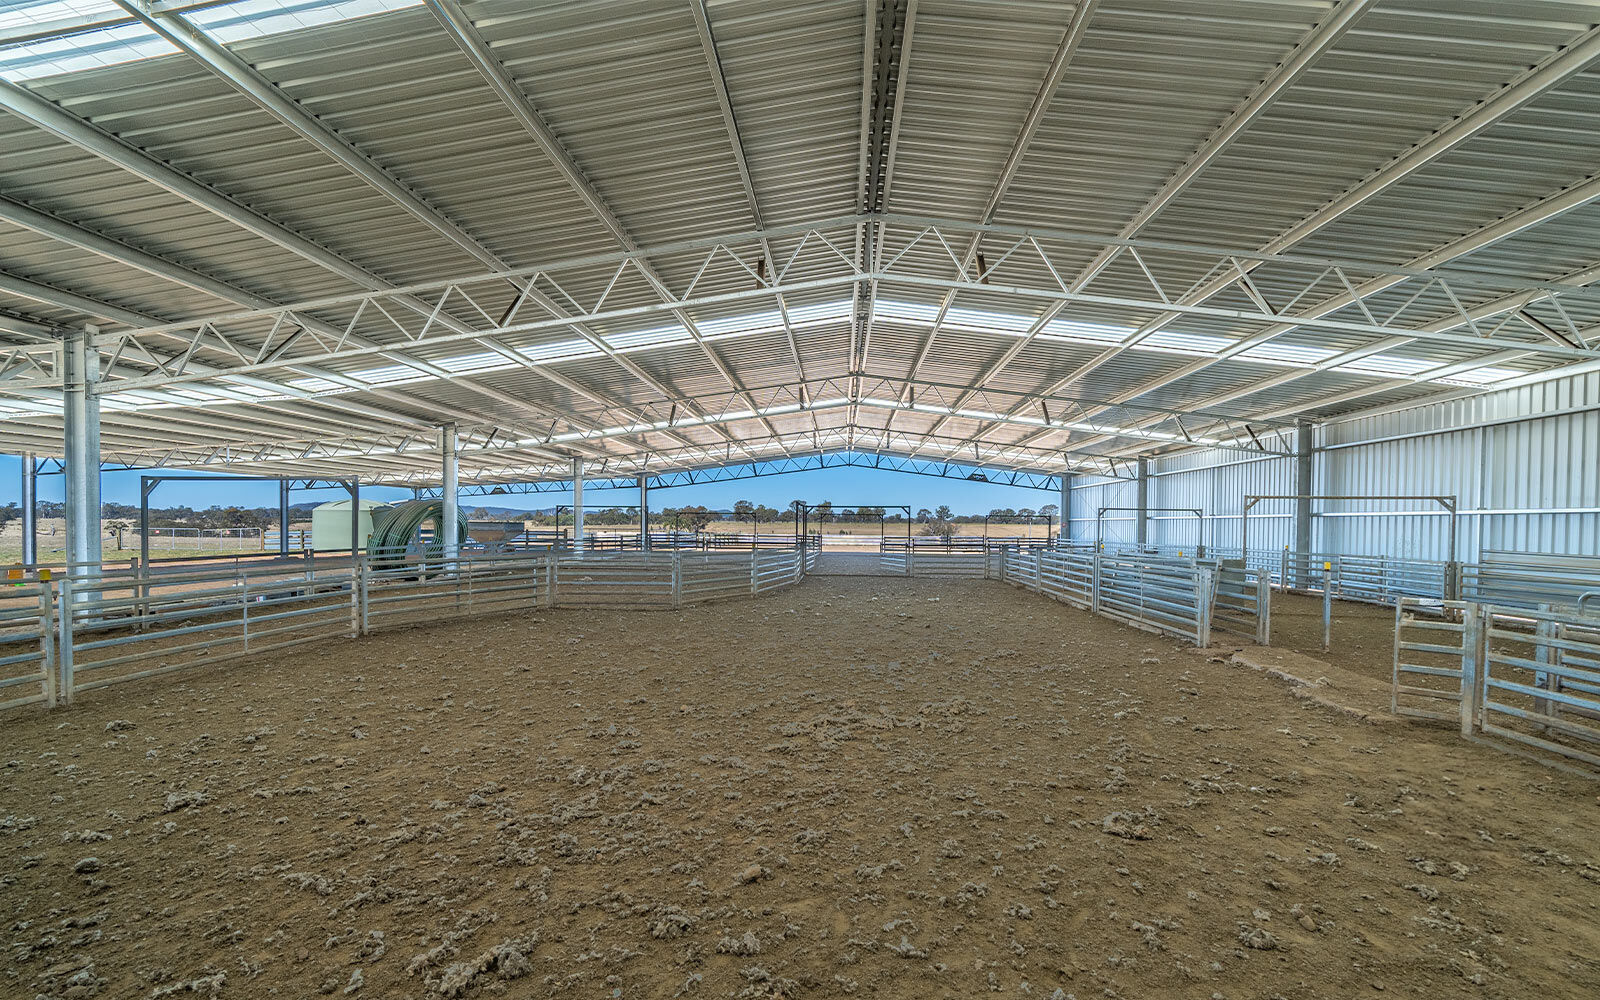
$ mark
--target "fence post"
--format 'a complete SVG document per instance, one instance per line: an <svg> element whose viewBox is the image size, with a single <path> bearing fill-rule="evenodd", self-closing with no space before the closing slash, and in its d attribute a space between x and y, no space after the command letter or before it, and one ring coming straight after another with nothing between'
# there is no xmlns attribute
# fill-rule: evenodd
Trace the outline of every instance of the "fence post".
<svg viewBox="0 0 1600 1000"><path fill-rule="evenodd" d="M59 640L58 649L59 681L59 703L70 705L73 699L74 675L73 650L73 599L71 578L64 576L61 582L61 592L58 607Z"/></svg>
<svg viewBox="0 0 1600 1000"><path fill-rule="evenodd" d="M1102 567L1102 555L1097 549L1091 556L1091 579L1090 610L1097 614L1101 612Z"/></svg>
<svg viewBox="0 0 1600 1000"><path fill-rule="evenodd" d="M241 572L235 574L241 589L241 605L242 643L243 651L249 653L249 599L248 578Z"/></svg>
<svg viewBox="0 0 1600 1000"><path fill-rule="evenodd" d="M1279 590L1285 592L1289 591L1289 551L1286 545L1280 557Z"/></svg>
<svg viewBox="0 0 1600 1000"><path fill-rule="evenodd" d="M546 585L544 606L549 609L554 609L557 605L558 567L558 557L553 549L545 558L545 565Z"/></svg>
<svg viewBox="0 0 1600 1000"><path fill-rule="evenodd" d="M1556 622L1546 618L1538 621L1535 628L1535 660L1542 666L1550 666L1553 660L1552 640L1556 639ZM1536 687L1548 691L1558 689L1559 685L1558 675L1544 670L1536 671L1534 683ZM1558 713L1558 701L1548 698L1534 698L1534 713L1553 716ZM1553 605L1546 603L1538 605L1538 611L1548 614L1553 610Z"/></svg>
<svg viewBox="0 0 1600 1000"><path fill-rule="evenodd" d="M352 586L358 590L360 611L359 630L361 635L370 635L370 601L368 567L366 557L362 556L356 562L356 576Z"/></svg>
<svg viewBox="0 0 1600 1000"><path fill-rule="evenodd" d="M57 707L59 697L54 650L54 611L52 603L52 589L46 581L40 587L40 646L43 681L43 692L46 698L47 707L52 708Z"/></svg>
<svg viewBox="0 0 1600 1000"><path fill-rule="evenodd" d="M1323 651L1327 652L1331 645L1331 632L1333 577L1334 561L1324 561L1322 614L1323 624Z"/></svg>
<svg viewBox="0 0 1600 1000"><path fill-rule="evenodd" d="M1455 561L1445 562L1443 586L1443 599L1448 601L1460 599L1462 580L1462 563Z"/></svg>
<svg viewBox="0 0 1600 1000"><path fill-rule="evenodd" d="M1043 594L1042 566L1043 552L1039 549L1034 549L1034 572L1035 584L1034 588L1036 592Z"/></svg>
<svg viewBox="0 0 1600 1000"><path fill-rule="evenodd" d="M1211 569L1201 568L1196 571L1196 638L1197 646L1204 648L1209 646L1212 612L1212 603L1215 593L1215 575Z"/></svg>
<svg viewBox="0 0 1600 1000"><path fill-rule="evenodd" d="M1484 671L1484 623L1483 606L1475 601L1466 605L1463 621L1463 651L1461 677L1460 718L1460 732L1465 737L1474 736L1481 710L1482 690L1481 678Z"/></svg>
<svg viewBox="0 0 1600 1000"><path fill-rule="evenodd" d="M752 547L750 558L750 593L753 597L759 593L759 553Z"/></svg>
<svg viewBox="0 0 1600 1000"><path fill-rule="evenodd" d="M362 633L364 604L359 583L358 574L357 558L352 554L350 593L350 638L358 638ZM312 592L308 589L308 595Z"/></svg>
<svg viewBox="0 0 1600 1000"><path fill-rule="evenodd" d="M142 566L138 556L130 557L129 562L134 581L133 594L136 600L135 613L139 631L144 631L147 626L145 620L148 614L148 606L149 588L147 578L148 566Z"/></svg>
<svg viewBox="0 0 1600 1000"><path fill-rule="evenodd" d="M680 608L682 599L682 560L681 551L675 549L672 555L671 572L671 599L673 608Z"/></svg>

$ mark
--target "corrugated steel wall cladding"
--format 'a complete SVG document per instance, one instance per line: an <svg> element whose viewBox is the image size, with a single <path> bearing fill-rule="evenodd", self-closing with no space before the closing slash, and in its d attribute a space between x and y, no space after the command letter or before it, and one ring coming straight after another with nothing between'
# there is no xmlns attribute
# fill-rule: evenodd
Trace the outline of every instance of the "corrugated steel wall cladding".
<svg viewBox="0 0 1600 1000"><path fill-rule="evenodd" d="M1600 372L1330 424L1317 430L1313 493L1348 496L1403 495L1455 496L1459 511L1456 559L1475 562L1486 549L1600 555ZM1239 547L1243 496L1295 493L1295 461L1291 458L1252 459L1237 452L1211 451L1151 460L1149 542L1181 547L1195 543L1194 518L1155 508L1198 508L1207 514L1206 544L1225 550ZM1439 504L1423 501L1356 501L1316 501L1312 550L1442 560L1450 557L1449 518ZM1092 541L1097 507L1135 504L1136 488L1130 481L1083 485L1073 491L1073 538ZM1278 550L1294 544L1292 501L1262 501L1250 513L1251 550ZM1119 524L1118 541L1134 539L1132 520Z"/></svg>
<svg viewBox="0 0 1600 1000"><path fill-rule="evenodd" d="M1071 539L1075 541L1094 542L1097 536L1096 514L1102 507L1133 507L1137 500L1135 483L1125 480L1095 480L1081 476L1074 484L1071 494ZM1109 543L1130 544L1135 541L1133 516L1130 512L1108 513L1103 522L1103 539Z"/></svg>
<svg viewBox="0 0 1600 1000"><path fill-rule="evenodd" d="M1204 512L1206 522L1203 543L1226 551L1240 547L1242 498L1246 495L1274 495L1294 492L1294 461L1290 459L1253 460L1238 453L1209 452L1216 464L1209 468L1183 469L1178 462L1152 462L1150 501L1151 508L1166 507L1176 510L1152 513L1149 534L1150 543L1186 547L1200 541L1193 516L1177 512L1193 508ZM1250 511L1250 541L1252 550L1277 550L1292 542L1292 503L1264 501Z"/></svg>

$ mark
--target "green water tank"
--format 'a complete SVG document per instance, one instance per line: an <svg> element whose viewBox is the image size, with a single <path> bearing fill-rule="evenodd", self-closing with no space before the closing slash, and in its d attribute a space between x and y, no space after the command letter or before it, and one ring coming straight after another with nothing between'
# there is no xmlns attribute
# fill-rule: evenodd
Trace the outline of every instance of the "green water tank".
<svg viewBox="0 0 1600 1000"><path fill-rule="evenodd" d="M345 499L322 504L312 510L312 548L317 551L348 551L353 547L351 535L351 500ZM386 510L391 506L384 502L362 499L359 512L359 539L355 541L355 546L364 548L372 531L372 516L374 511Z"/></svg>

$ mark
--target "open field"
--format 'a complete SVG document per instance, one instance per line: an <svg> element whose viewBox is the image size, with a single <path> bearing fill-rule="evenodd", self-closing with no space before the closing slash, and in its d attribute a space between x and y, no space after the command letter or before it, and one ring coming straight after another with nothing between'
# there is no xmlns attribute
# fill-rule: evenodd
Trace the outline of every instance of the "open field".
<svg viewBox="0 0 1600 1000"><path fill-rule="evenodd" d="M0 819L9 996L266 996L968 997L980 994L1090 996L1592 996L1600 987L1600 824L1595 785L1421 726L1358 718L1297 697L1263 674L990 582L952 583L819 577L770 598L659 613L544 612L438 625L163 678L84 698L69 711L13 714L0 724Z"/></svg>
<svg viewBox="0 0 1600 1000"><path fill-rule="evenodd" d="M250 554L264 551L260 537L228 540L188 537L152 536L152 558L157 559L228 554ZM37 546L39 559L44 563L64 562L67 542L64 520L60 518L40 518L38 522ZM105 529L104 525L117 523L116 519L105 519L102 531L102 558L108 561L128 559L139 556L140 542L137 531L123 531L120 541L114 531ZM20 519L0 527L0 564L20 562L22 548L22 531Z"/></svg>

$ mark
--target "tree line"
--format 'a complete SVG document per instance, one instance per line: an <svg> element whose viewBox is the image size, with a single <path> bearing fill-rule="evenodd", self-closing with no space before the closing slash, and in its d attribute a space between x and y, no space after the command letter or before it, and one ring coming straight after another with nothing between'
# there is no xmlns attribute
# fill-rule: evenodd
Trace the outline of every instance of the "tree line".
<svg viewBox="0 0 1600 1000"><path fill-rule="evenodd" d="M663 508L652 512L652 522L665 529L701 530L715 521L724 520L761 525L793 520L803 503L796 500L783 510L745 500L737 500L729 511L717 511L698 504ZM272 528L278 524L278 507L215 506L199 509L181 505L149 510L151 528ZM1036 509L995 508L987 513L955 514L948 505L918 509L912 516L916 524L972 524L992 520L1054 519L1060 511L1057 505L1049 504ZM903 525L906 519L905 509L879 506L836 506L829 500L809 506L808 520L817 525L846 521L881 521ZM638 524L637 507L586 508L586 525L602 527ZM469 510L470 519L521 518L543 527L554 526L558 517L570 527L572 511L532 511L522 515L495 515L481 507ZM102 505L102 517L137 524L138 506L109 502ZM53 501L38 501L36 508L39 518L64 518L65 504ZM14 502L0 507L0 528L21 516L20 506ZM304 516L303 507L294 513Z"/></svg>
<svg viewBox="0 0 1600 1000"><path fill-rule="evenodd" d="M213 529L226 528L265 528L277 526L279 513L277 506L254 508L214 505L208 508L199 509L183 506L150 509L149 514L151 528L185 527ZM102 518L126 522L127 526L137 525L139 510L137 505L107 502L102 505ZM41 519L65 518L65 503L41 500L36 503L36 516ZM13 502L0 508L0 528L21 517L21 505Z"/></svg>

